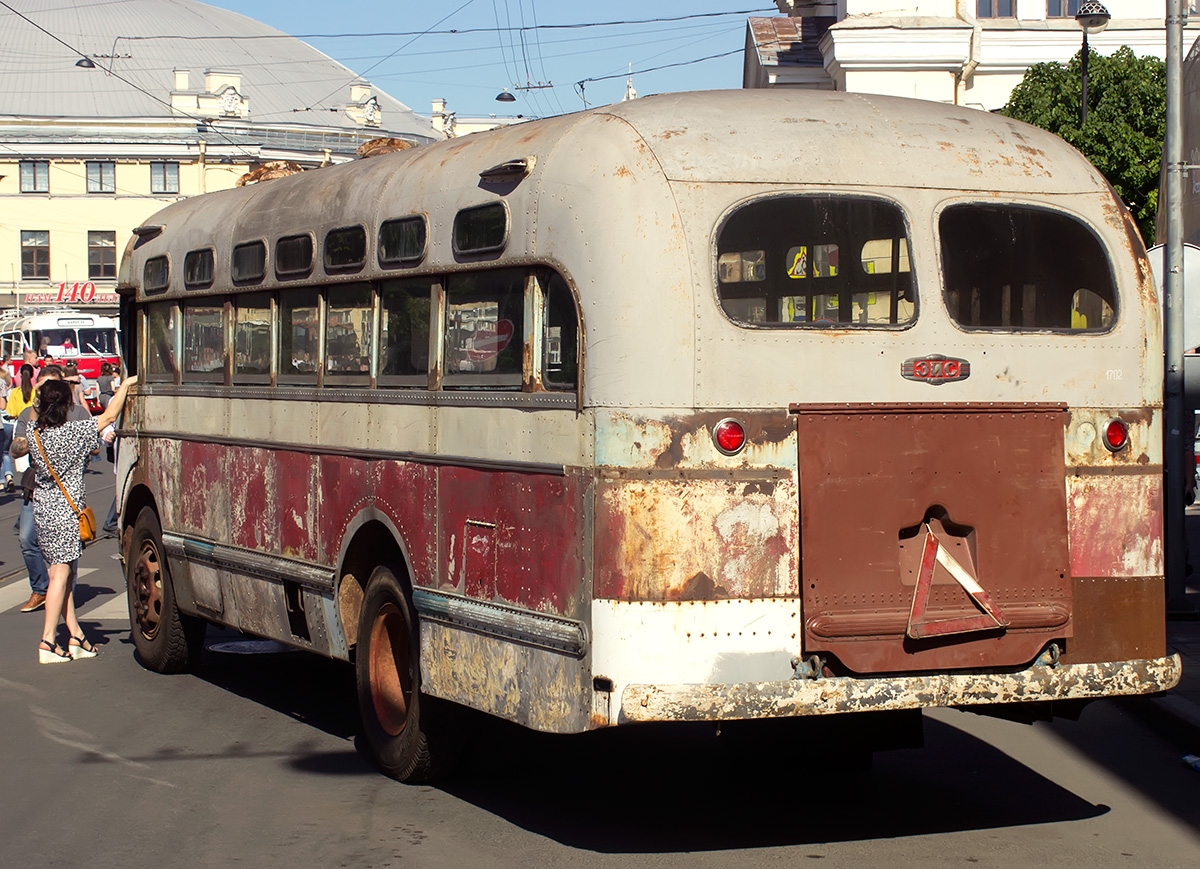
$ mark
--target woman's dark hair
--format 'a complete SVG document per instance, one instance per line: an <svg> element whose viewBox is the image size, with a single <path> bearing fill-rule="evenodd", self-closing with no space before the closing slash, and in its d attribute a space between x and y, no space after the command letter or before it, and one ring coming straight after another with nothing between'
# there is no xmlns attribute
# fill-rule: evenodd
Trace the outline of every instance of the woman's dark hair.
<svg viewBox="0 0 1200 869"><path fill-rule="evenodd" d="M100 372L101 376L108 375L112 375L114 372L114 366L108 362L104 362L101 367Z"/></svg>
<svg viewBox="0 0 1200 869"><path fill-rule="evenodd" d="M48 380L39 387L38 417L37 424L39 428L55 428L64 424L67 420L69 411L73 404L72 390L69 384L60 380Z"/></svg>
<svg viewBox="0 0 1200 869"><path fill-rule="evenodd" d="M33 391L33 383L34 369L30 364L25 363L20 366L19 372L21 379L21 390L24 401L27 405L30 402Z"/></svg>

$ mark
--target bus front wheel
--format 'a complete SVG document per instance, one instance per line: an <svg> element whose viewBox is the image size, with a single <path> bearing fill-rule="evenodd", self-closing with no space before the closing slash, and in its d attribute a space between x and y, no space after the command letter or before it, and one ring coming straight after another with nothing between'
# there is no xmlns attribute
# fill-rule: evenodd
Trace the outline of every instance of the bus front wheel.
<svg viewBox="0 0 1200 869"><path fill-rule="evenodd" d="M182 614L177 608L168 566L163 551L160 524L154 510L146 506L139 514L133 527L127 566L127 590L132 639L139 658L148 669L161 673L188 672L199 658L206 628L202 620Z"/></svg>
<svg viewBox="0 0 1200 869"><path fill-rule="evenodd" d="M373 571L367 584L360 613L356 659L357 692L366 743L372 757L385 774L407 783L419 783L431 780L434 773L434 757L427 734L429 699L420 694L419 639L417 619L406 591L391 569L382 565Z"/></svg>

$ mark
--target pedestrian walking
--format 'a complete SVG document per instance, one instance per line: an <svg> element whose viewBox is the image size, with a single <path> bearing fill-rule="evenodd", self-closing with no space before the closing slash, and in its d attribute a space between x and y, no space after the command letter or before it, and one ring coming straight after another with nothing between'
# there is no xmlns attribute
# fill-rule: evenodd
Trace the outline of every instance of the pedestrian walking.
<svg viewBox="0 0 1200 869"><path fill-rule="evenodd" d="M55 663L96 656L96 648L85 636L76 616L73 595L73 569L82 549L78 516L85 506L84 470L88 459L99 451L99 431L115 420L122 410L128 388L137 381L132 376L123 383L105 411L99 417L73 421L68 417L73 403L71 384L50 378L39 387L37 413L25 444L36 478L33 506L40 550L47 565L48 582L44 626L38 654L40 663ZM69 634L66 651L56 643L59 619L65 621Z"/></svg>
<svg viewBox="0 0 1200 869"><path fill-rule="evenodd" d="M20 548L31 586L30 599L19 609L23 613L38 611L45 603L48 584L48 576L46 567L38 542L33 509L33 495L35 487L35 473L29 465L27 432L30 421L35 411L37 392L35 388L31 404L21 411L16 421L10 454L14 463L15 472L20 474L23 501L17 524ZM47 379L62 379L62 368L55 364L48 364L38 372L36 386L40 387ZM70 420L85 420L90 418L90 414L85 407L73 406L70 412Z"/></svg>
<svg viewBox="0 0 1200 869"><path fill-rule="evenodd" d="M120 379L113 364L105 361L101 366L97 383L99 391L99 403L102 409L106 409L120 383Z"/></svg>
<svg viewBox="0 0 1200 869"><path fill-rule="evenodd" d="M9 453L15 432L16 421L23 410L33 402L34 394L34 367L24 362L19 369L20 382L12 387L7 395L2 419L4 432L0 437L4 447L4 458L0 463L0 471L4 476L4 490L11 493L15 488L13 480L14 467Z"/></svg>

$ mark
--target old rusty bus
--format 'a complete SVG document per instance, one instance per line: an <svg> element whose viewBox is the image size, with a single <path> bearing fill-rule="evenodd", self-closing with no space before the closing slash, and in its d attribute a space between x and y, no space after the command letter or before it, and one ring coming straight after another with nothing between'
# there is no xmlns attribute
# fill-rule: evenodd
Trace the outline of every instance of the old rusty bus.
<svg viewBox="0 0 1200 869"><path fill-rule="evenodd" d="M999 116L934 103L838 93L733 91L658 96L492 131L171 204L138 230L122 265L128 342L142 378L123 425L121 496L133 641L148 668L173 672L195 663L206 623L217 623L355 664L365 739L381 768L404 781L426 778L436 769L438 729L430 711L466 705L541 731L569 733L635 722L791 718L950 706L975 708L1158 692L1179 680L1179 658L1166 655L1163 620L1160 323L1144 248L1126 211L1094 167L1055 136Z"/></svg>

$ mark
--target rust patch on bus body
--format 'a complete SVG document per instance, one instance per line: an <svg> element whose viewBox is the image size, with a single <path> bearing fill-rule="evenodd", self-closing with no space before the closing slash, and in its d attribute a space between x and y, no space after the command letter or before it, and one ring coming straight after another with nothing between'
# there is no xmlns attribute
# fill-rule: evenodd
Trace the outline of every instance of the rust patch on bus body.
<svg viewBox="0 0 1200 869"><path fill-rule="evenodd" d="M635 601L708 600L793 596L798 593L797 579L798 559L796 544L799 534L796 486L791 479L749 482L737 479L697 479L685 473L675 480L604 480L597 483L595 597Z"/></svg>
<svg viewBox="0 0 1200 869"><path fill-rule="evenodd" d="M795 426L785 413L739 413L710 411L652 419L615 412L597 426L597 461L594 596L600 598L640 601L695 601L797 595L799 519L795 473ZM721 454L713 444L712 428L719 422L733 416L746 428L746 447L734 457Z"/></svg>
<svg viewBox="0 0 1200 869"><path fill-rule="evenodd" d="M1141 695L1167 690L1177 684L1182 674L1179 655L1151 659L1036 667L1013 673L947 673L862 679L842 677L770 682L706 685L628 685L621 698L621 718L628 722L665 721L713 721L939 707L959 707L1041 701Z"/></svg>

